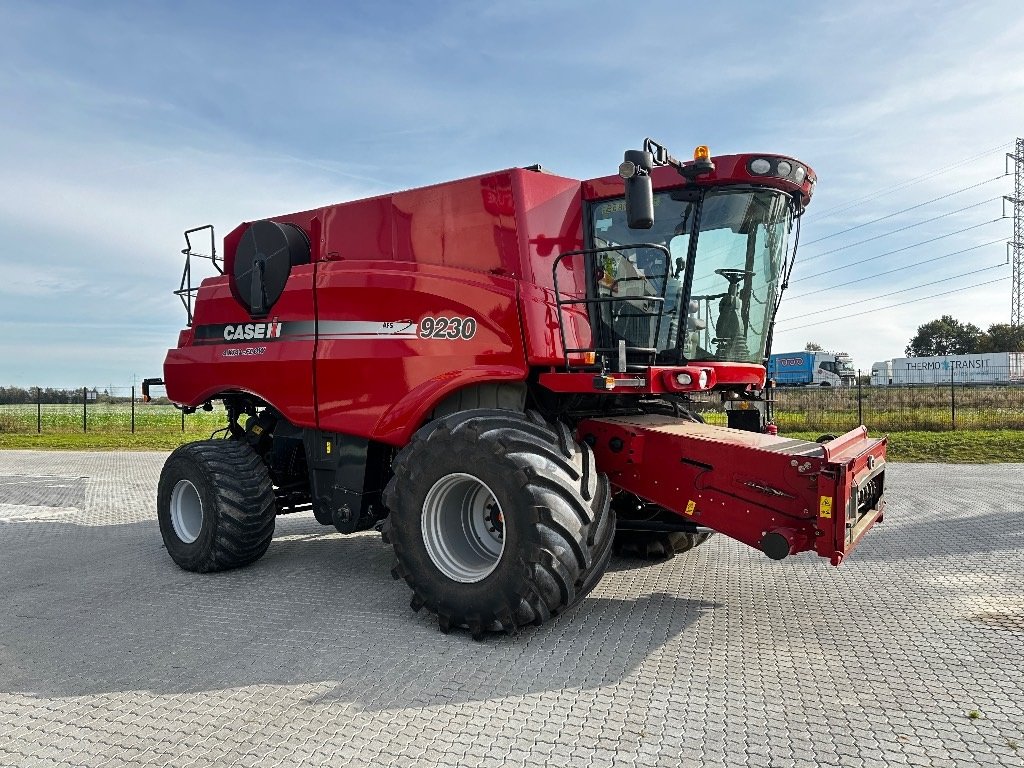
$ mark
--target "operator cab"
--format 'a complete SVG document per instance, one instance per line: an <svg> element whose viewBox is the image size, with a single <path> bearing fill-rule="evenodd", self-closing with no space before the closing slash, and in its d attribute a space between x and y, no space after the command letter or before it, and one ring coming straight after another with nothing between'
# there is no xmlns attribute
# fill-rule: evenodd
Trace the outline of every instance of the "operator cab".
<svg viewBox="0 0 1024 768"><path fill-rule="evenodd" d="M724 362L762 365L768 352L773 321L795 251L791 255L788 242L810 196L815 181L812 170L795 160L778 156L742 155L711 159L705 147L699 147L693 163L680 163L648 138L644 152L629 151L619 173L626 181L626 194L590 200L587 207L586 234L589 251L598 255L589 294L596 299L589 306L596 350L625 349L628 367ZM608 182L590 185L597 194L614 189Z"/></svg>

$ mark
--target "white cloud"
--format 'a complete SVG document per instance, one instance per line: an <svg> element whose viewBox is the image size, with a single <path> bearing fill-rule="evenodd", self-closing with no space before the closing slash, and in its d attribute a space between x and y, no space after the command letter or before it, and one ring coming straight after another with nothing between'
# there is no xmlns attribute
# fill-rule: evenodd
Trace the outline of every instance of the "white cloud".
<svg viewBox="0 0 1024 768"><path fill-rule="evenodd" d="M591 176L613 171L623 149L652 134L680 153L707 141L715 151L779 151L797 154L817 168L821 184L805 220L804 243L1001 171L1000 154L896 190L905 180L1014 139L1024 101L1024 22L1014 3L916 5L907 2L834 4L790 12L756 4L735 10L663 2L642 9L598 2L551 8L551 3L422 6L390 19L388 9L323 9L323 16L272 26L269 19L210 8L196 27L182 10L154 6L111 10L39 4L0 7L7 43L0 53L0 94L7 118L0 127L1 321L18 322L17 341L5 341L3 378L27 370L35 382L72 366L155 367L183 316L171 292L180 276L182 229L211 221L222 235L240 222L498 167L539 161L563 173ZM864 302L881 293L947 276L1003 257L998 246L856 285L845 282L996 237L1003 224L869 263L863 260L913 241L898 236L798 265L795 279L850 262L861 266L793 284L790 296L832 285L830 292L784 303L783 318L854 301ZM917 326L945 312L982 326L1008 318L1008 287L1000 285L777 335L777 348L801 348L808 339L853 352L859 363L899 355ZM125 344L113 328L67 343L68 331L104 321L113 313L151 330ZM839 245L905 222L900 219L834 240ZM251 33L273 28L254 52ZM827 211L880 190L852 209ZM968 195L935 212L982 199ZM921 228L919 239L945 231ZM982 217L946 221L966 226Z"/></svg>

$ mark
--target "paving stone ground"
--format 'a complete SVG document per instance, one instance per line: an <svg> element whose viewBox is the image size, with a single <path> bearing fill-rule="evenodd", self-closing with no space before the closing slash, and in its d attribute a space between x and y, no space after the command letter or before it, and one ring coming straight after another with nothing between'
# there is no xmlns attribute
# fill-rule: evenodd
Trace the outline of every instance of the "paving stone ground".
<svg viewBox="0 0 1024 768"><path fill-rule="evenodd" d="M665 564L645 568L621 559L579 608L549 625L476 643L465 634L441 635L429 615L410 611L408 589L390 578L391 553L373 533L342 537L303 515L279 518L275 541L254 567L222 574L194 575L177 569L163 550L154 512L155 485L165 454L13 452L0 452L0 765L9 766L545 766L1024 766L1024 465L975 466L895 465L888 470L889 512L849 562L837 569L807 554L778 563L722 537Z"/></svg>

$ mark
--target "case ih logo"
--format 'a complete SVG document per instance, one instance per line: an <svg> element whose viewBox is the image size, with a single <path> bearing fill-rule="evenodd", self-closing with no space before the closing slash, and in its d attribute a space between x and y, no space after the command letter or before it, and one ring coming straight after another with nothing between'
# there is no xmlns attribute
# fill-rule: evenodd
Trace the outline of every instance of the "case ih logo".
<svg viewBox="0 0 1024 768"><path fill-rule="evenodd" d="M225 341L262 340L280 338L283 325L275 319L269 323L255 323L231 325L224 326L223 336Z"/></svg>
<svg viewBox="0 0 1024 768"><path fill-rule="evenodd" d="M504 173L481 178L481 191L484 208L487 212L495 216L512 216L515 212L513 191L508 178Z"/></svg>

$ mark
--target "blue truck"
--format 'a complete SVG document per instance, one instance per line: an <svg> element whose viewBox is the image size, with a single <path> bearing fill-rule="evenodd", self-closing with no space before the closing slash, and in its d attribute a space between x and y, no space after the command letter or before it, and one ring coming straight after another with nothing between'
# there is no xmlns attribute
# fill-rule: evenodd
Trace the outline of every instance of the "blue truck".
<svg viewBox="0 0 1024 768"><path fill-rule="evenodd" d="M799 352L772 354L769 359L768 368L768 377L774 380L778 386L805 386L809 385L830 386L850 386L856 383L856 374L849 361L849 357L843 353L835 353L819 351L803 351Z"/></svg>

